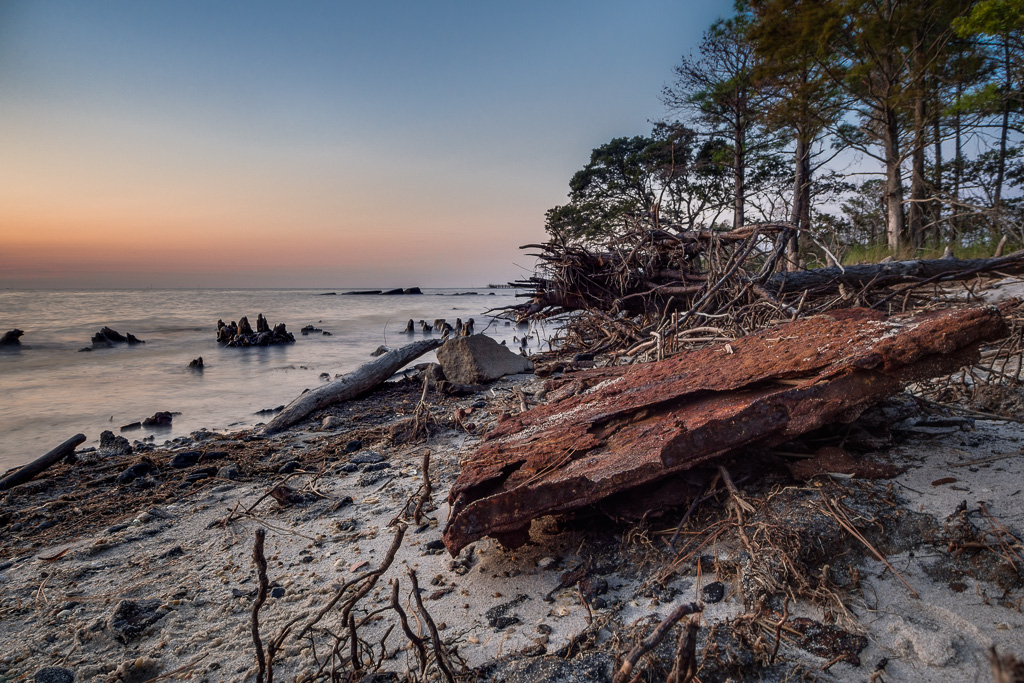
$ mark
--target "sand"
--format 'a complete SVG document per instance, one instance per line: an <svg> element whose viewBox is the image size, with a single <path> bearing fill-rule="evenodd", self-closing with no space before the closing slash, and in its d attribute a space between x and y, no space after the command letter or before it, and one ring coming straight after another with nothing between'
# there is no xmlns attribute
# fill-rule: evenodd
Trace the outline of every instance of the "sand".
<svg viewBox="0 0 1024 683"><path fill-rule="evenodd" d="M208 481L194 488L162 489L158 504L133 489L134 507L92 531L32 548L30 539L4 531L5 554L0 563L0 681L29 679L43 667L65 667L80 681L253 681L257 670L250 619L258 582L252 554L256 529L264 528L268 579L276 592L259 611L260 634L269 643L289 621L295 623L274 660L275 680L307 680L318 673L328 681L334 635L342 630L335 608L306 637L294 637L348 580L379 566L401 524L406 534L391 566L353 612L359 619L390 603L391 581L399 581L402 605L413 618L408 570L416 571L426 608L448 646L458 651L452 666L498 680L608 680L616 660L678 603L704 600L698 648L702 681L760 677L764 680L989 681L988 648L1024 656L1021 574L1024 548L1009 535L1003 553L1017 564L1014 571L991 550L973 549L953 562L944 522L965 501L969 520L985 529L993 518L1019 539L1024 531L1024 424L978 419L970 429L935 430L869 456L906 469L892 479L863 485L889 496L901 510L901 538L884 539L866 516L852 521L887 552L887 560L919 598L860 542L848 537L827 563L854 568L856 580L835 591L850 614L831 620L821 602L801 598L786 605L791 618L804 617L867 638L857 665L803 648L787 630L774 664L756 660L773 637L724 663L746 646L731 635L741 624L758 625L743 597L751 574L765 558L751 558L736 534L726 533L685 562L666 543L682 511L639 523L594 517L577 524L544 519L534 523L531 544L511 551L488 539L474 543L453 560L438 544L448 512L445 496L464 459L501 413L519 404L510 387L536 392L541 381L518 375L479 395L438 404L437 414L474 406L475 435L442 422L428 441L394 446L384 434L387 420L338 412L334 429L312 424L251 446L269 452L268 467L308 450L329 453L319 471L256 475L254 466L242 466L241 479ZM417 676L418 662L392 611L384 610L359 627L366 667ZM862 482L843 473L824 474L803 483L777 473L740 485L755 507L774 496L849 496L854 501ZM427 518L418 524L401 513L422 485L421 461L425 449L431 451L433 496ZM723 498L695 518L682 537L692 539L729 515ZM283 506L265 493L285 478L303 501ZM134 601L141 625L137 633L114 622ZM343 449L361 418L366 429L362 449L348 454ZM355 457L389 463L377 471L343 471ZM145 456L159 463L196 444L181 443ZM721 581L723 600L710 603L708 584ZM657 662L643 661L653 679L665 680ZM205 442L245 444L238 433ZM426 677L439 680L439 670L431 664ZM765 603L762 619L770 622L772 605ZM97 495L119 496L116 485Z"/></svg>

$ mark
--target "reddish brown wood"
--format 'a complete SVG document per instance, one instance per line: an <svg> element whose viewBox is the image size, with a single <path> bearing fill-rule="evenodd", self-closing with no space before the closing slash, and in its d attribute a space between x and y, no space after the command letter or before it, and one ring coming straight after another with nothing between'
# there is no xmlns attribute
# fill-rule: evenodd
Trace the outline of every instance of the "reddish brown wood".
<svg viewBox="0 0 1024 683"><path fill-rule="evenodd" d="M908 382L949 373L976 359L979 344L1006 335L1006 325L996 308L982 307L889 318L864 309L850 309L791 322L753 334L725 346L681 354L658 363L592 371L601 381L596 386L515 416L499 425L465 464L448 498L453 512L443 538L452 555L471 542L488 535L512 545L523 542L531 520L544 515L569 512L676 473L737 453L745 446L779 444L827 423L852 420L870 405L900 390Z"/></svg>

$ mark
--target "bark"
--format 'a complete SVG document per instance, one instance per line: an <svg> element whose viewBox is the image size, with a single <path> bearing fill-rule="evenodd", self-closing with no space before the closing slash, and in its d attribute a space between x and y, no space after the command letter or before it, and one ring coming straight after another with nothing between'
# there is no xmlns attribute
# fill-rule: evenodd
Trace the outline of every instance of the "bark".
<svg viewBox="0 0 1024 683"><path fill-rule="evenodd" d="M335 381L300 395L287 406L262 429L263 433L268 435L277 433L297 423L316 410L357 397L382 383L408 363L424 354L441 346L441 340L431 339L415 342L384 354Z"/></svg>
<svg viewBox="0 0 1024 683"><path fill-rule="evenodd" d="M809 187L809 146L803 134L798 130L794 158L794 184L793 203L791 211L790 222L799 228L804 229L808 227L807 223ZM793 232L788 237L786 249L785 270L791 272L797 271L799 267L799 232Z"/></svg>
<svg viewBox="0 0 1024 683"><path fill-rule="evenodd" d="M734 134L734 211L733 230L738 229L744 225L745 185L745 128L740 119L740 115L738 113Z"/></svg>
<svg viewBox="0 0 1024 683"><path fill-rule="evenodd" d="M74 452L76 447L86 440L85 434L77 434L42 456L0 479L0 490L5 490L24 483L28 481Z"/></svg>
<svg viewBox="0 0 1024 683"><path fill-rule="evenodd" d="M912 155L911 192L911 201L908 213L908 235L910 244L915 248L920 248L924 242L924 223L926 196L925 177L925 163L926 131L925 102L923 96L919 94L915 97L913 110L914 126L914 137Z"/></svg>

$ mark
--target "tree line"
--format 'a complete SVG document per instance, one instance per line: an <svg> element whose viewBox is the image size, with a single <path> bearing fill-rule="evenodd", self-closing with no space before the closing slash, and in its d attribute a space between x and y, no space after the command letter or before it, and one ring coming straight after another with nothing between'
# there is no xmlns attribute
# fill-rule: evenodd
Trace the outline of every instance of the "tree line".
<svg viewBox="0 0 1024 683"><path fill-rule="evenodd" d="M788 235L785 267L792 270L818 255L809 245L828 243L836 253L875 247L903 257L928 248L989 246L1005 238L1024 244L1024 86L1024 0L739 0L733 15L711 24L696 51L683 57L660 95L666 111L648 134L616 138L594 149L587 164L570 179L569 201L546 212L546 229L552 239L568 244L602 242L642 225L678 229L727 229L761 221L785 221L798 228Z"/></svg>

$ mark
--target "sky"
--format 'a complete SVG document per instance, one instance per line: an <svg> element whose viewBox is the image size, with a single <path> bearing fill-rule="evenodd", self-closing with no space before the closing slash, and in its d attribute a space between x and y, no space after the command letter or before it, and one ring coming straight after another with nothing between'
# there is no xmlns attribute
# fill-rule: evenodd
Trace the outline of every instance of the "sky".
<svg viewBox="0 0 1024 683"><path fill-rule="evenodd" d="M455 287L504 282L529 275L533 263L518 246L544 240L544 211L566 200L569 177L588 162L590 150L615 137L643 134L665 113L658 96L682 55L695 51L705 28L732 8L726 0L373 1L291 2L184 0L1 0L0 22L0 288L169 287Z"/></svg>

